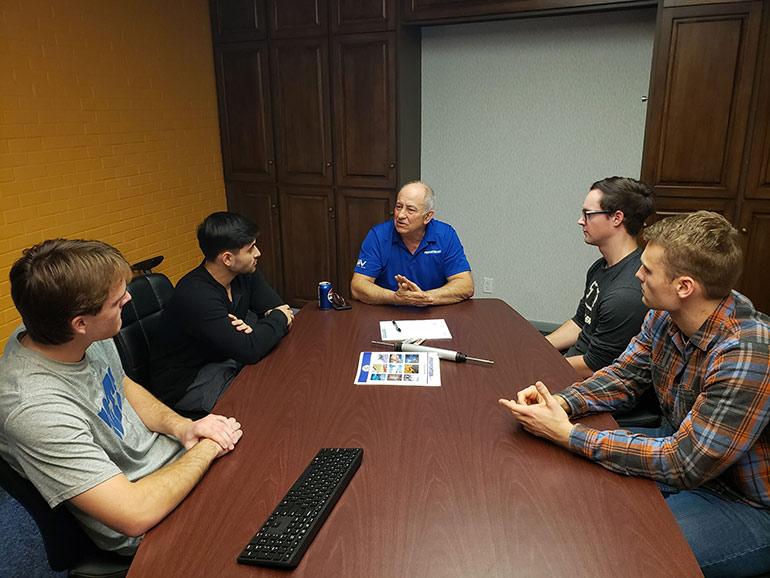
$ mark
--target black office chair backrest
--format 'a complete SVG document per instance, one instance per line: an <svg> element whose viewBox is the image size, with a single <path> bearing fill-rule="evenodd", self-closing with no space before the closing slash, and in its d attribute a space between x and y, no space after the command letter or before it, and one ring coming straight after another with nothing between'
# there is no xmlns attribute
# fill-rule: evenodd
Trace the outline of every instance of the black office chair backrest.
<svg viewBox="0 0 770 578"><path fill-rule="evenodd" d="M158 273L150 273L133 278L128 284L127 288L132 298L124 307L122 313L122 328L114 338L126 374L133 380L145 386L148 385L150 370L150 348L152 340L158 328L163 309L173 293L173 285L165 275Z"/></svg>
<svg viewBox="0 0 770 578"><path fill-rule="evenodd" d="M67 570L79 562L90 551L95 547L92 542L85 534L71 513L63 506L51 509L32 483L21 476L0 456L0 485L27 510L36 523L42 536L49 564L52 570L57 571Z"/></svg>

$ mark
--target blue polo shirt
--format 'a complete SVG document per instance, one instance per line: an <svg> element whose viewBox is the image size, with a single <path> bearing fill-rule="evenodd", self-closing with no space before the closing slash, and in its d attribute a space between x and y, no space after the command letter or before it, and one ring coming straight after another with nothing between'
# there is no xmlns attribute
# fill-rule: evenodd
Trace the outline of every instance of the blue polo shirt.
<svg viewBox="0 0 770 578"><path fill-rule="evenodd" d="M441 287L446 284L448 277L471 270L460 241L455 231L450 225L433 219L428 223L423 239L413 255L403 242L392 220L372 227L362 245L358 260L354 271L363 275L375 278L375 285L395 291L399 288L393 276L398 274L406 277L425 291Z"/></svg>

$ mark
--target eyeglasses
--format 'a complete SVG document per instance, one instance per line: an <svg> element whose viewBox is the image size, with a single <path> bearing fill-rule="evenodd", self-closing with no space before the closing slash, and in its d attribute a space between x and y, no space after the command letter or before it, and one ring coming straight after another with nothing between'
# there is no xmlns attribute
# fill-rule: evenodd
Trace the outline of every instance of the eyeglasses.
<svg viewBox="0 0 770 578"><path fill-rule="evenodd" d="M583 209L582 212L582 216L584 221L588 221L588 217L592 215L599 214L610 214L615 212L616 211L606 210L587 210Z"/></svg>

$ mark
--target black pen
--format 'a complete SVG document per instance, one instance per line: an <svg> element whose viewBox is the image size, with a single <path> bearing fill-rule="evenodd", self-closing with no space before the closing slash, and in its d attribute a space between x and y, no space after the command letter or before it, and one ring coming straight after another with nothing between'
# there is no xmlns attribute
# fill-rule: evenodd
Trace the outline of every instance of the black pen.
<svg viewBox="0 0 770 578"><path fill-rule="evenodd" d="M398 332L401 332L401 330L397 324L395 320L393 320L392 323L395 328Z"/></svg>

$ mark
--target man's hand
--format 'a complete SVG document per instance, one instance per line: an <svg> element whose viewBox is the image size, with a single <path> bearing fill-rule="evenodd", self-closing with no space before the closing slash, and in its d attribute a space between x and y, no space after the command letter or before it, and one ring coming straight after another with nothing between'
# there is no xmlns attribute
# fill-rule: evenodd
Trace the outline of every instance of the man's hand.
<svg viewBox="0 0 770 578"><path fill-rule="evenodd" d="M190 450L202 439L209 439L219 445L220 449L217 457L221 457L233 449L242 436L241 426L234 417L226 418L220 415L210 414L201 419L190 423L180 434L179 438L186 450Z"/></svg>
<svg viewBox="0 0 770 578"><path fill-rule="evenodd" d="M228 316L231 320L231 324L235 327L237 331L242 331L246 334L252 333L252 328L245 321L238 319L234 314L228 314Z"/></svg>
<svg viewBox="0 0 770 578"><path fill-rule="evenodd" d="M567 446L570 434L574 425L570 423L569 418L559 398L552 396L547 387L539 380L536 384L518 392L516 401L500 399L499 404L506 406L527 431L536 435L563 446Z"/></svg>
<svg viewBox="0 0 770 578"><path fill-rule="evenodd" d="M428 306L433 304L434 298L427 293L421 290L419 286L401 274L394 277L398 284L398 290L394 293L395 304L400 305L406 305L422 307Z"/></svg>
<svg viewBox="0 0 770 578"><path fill-rule="evenodd" d="M287 320L287 324L289 329L291 328L294 318L294 314L290 306L286 304L280 306L273 309L268 310L265 312L265 316L269 315L272 312L277 310L282 312L286 316Z"/></svg>

